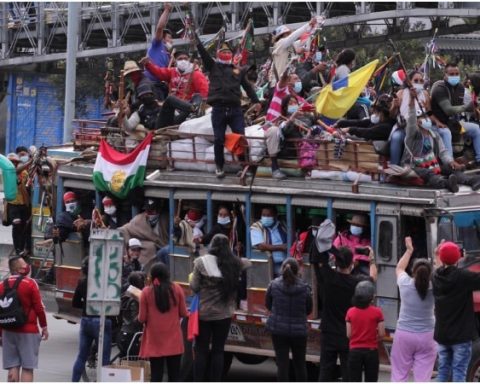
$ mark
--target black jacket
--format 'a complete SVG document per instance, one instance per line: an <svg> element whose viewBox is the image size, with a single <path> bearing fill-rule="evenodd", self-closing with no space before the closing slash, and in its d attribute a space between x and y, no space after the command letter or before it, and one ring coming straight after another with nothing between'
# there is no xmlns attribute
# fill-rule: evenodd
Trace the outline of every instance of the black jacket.
<svg viewBox="0 0 480 384"><path fill-rule="evenodd" d="M450 345L472 341L476 335L476 323L473 302L473 291L480 290L480 273L476 273L453 266L441 267L436 270L433 277L433 291L435 302L435 316L436 320L435 324L434 339L439 343L445 345Z"/></svg>
<svg viewBox="0 0 480 384"><path fill-rule="evenodd" d="M365 119L357 120L340 120L337 124L338 127L350 127L349 134L368 140L377 140L386 141L388 140L393 127L395 124L395 120L388 120L385 122L381 122L377 124L372 124L369 118Z"/></svg>
<svg viewBox="0 0 480 384"><path fill-rule="evenodd" d="M311 288L304 282L298 278L295 284L291 286L287 286L284 282L282 277L278 277L269 284L266 295L266 306L271 312L266 325L268 330L274 334L288 336L307 336L307 315L311 313L312 309L312 303Z"/></svg>
<svg viewBox="0 0 480 384"><path fill-rule="evenodd" d="M240 87L241 85L253 103L259 103L257 95L246 78L247 68L241 69L231 64L224 64L216 62L209 54L200 41L197 45L198 50L203 62L205 70L209 73L209 90L207 103L213 106L221 105L230 106L241 106L241 91Z"/></svg>

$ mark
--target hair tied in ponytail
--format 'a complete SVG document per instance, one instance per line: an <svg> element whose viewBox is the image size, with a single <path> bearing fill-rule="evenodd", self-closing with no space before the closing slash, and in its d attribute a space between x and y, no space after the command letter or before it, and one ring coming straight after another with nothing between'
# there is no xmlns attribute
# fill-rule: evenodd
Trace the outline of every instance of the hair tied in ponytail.
<svg viewBox="0 0 480 384"><path fill-rule="evenodd" d="M159 279L158 278L154 278L153 283L154 286L160 286L161 283Z"/></svg>

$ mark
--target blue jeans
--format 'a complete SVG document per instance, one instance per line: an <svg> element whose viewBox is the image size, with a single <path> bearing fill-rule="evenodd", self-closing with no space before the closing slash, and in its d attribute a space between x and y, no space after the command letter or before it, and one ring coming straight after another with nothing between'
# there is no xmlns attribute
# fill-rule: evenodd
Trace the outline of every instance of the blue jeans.
<svg viewBox="0 0 480 384"><path fill-rule="evenodd" d="M442 140L444 144L444 145L451 157L453 157L452 136L452 134L449 128L439 128L433 124L432 128L434 131L438 133Z"/></svg>
<svg viewBox="0 0 480 384"><path fill-rule="evenodd" d="M437 382L444 382L451 381L456 382L465 382L466 380L468 366L470 362L472 351L472 341L469 342L451 345L446 345L438 344L438 371Z"/></svg>
<svg viewBox="0 0 480 384"><path fill-rule="evenodd" d="M73 367L72 382L79 382L87 360L90 353L93 342L96 341L98 346L100 319L97 317L81 317L80 332L79 352ZM111 347L112 339L112 326L110 318L105 320L105 329L103 349L103 365L108 365L110 362Z"/></svg>
<svg viewBox="0 0 480 384"><path fill-rule="evenodd" d="M233 132L244 135L245 129L245 124L242 110L240 106L221 106L217 105L212 107L212 113L211 117L214 136L214 147L215 163L218 169L223 169L224 163L224 153L225 133L228 124Z"/></svg>
<svg viewBox="0 0 480 384"><path fill-rule="evenodd" d="M473 145L475 153L475 160L480 163L480 127L479 125L475 123L462 121L462 124L466 131L465 135L471 138Z"/></svg>
<svg viewBox="0 0 480 384"><path fill-rule="evenodd" d="M392 134L390 140L390 164L400 165L400 164L404 149L404 142L406 134L404 129L396 129Z"/></svg>

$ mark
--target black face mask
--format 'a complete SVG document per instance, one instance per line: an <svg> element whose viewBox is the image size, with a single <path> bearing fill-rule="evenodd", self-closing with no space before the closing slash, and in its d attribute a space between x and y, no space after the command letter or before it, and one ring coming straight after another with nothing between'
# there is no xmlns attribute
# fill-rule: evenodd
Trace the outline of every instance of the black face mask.
<svg viewBox="0 0 480 384"><path fill-rule="evenodd" d="M150 96L145 96L141 98L142 103L145 105L150 105L154 104L155 100L154 96L152 95Z"/></svg>

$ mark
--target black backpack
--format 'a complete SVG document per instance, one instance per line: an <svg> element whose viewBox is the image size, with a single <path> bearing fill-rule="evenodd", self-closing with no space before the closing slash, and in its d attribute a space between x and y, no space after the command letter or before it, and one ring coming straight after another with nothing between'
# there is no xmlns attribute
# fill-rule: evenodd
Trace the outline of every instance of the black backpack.
<svg viewBox="0 0 480 384"><path fill-rule="evenodd" d="M0 295L0 327L5 328L15 328L23 326L27 321L27 317L18 296L17 289L24 276L19 276L12 287L9 286L8 278L3 281L4 291L2 295Z"/></svg>

